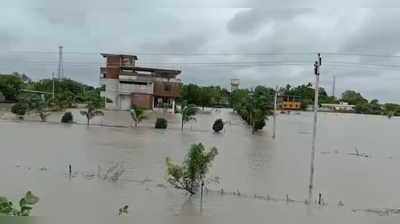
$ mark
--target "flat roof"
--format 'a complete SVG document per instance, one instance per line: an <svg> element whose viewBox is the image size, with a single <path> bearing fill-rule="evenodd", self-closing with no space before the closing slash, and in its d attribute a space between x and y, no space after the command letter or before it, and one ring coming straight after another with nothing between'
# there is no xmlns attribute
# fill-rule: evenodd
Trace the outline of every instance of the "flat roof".
<svg viewBox="0 0 400 224"><path fill-rule="evenodd" d="M131 57L135 59L136 60L139 58L135 55L121 54L117 54L103 53L99 53L104 57L114 56L127 57Z"/></svg>

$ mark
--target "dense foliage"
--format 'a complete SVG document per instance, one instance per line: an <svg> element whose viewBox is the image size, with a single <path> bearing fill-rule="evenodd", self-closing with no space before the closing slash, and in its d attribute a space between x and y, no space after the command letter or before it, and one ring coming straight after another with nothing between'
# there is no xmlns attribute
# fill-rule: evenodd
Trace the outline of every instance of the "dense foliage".
<svg viewBox="0 0 400 224"><path fill-rule="evenodd" d="M313 88L311 83L307 83L309 84L303 84L295 87L289 86L291 85L286 85L286 87L279 90L280 91L280 95L285 96L293 97L297 100L301 102L302 110L306 109L307 105L313 105L315 94L315 88ZM337 103L337 101L335 97L329 96L328 95L324 88L320 87L319 90L319 103Z"/></svg>
<svg viewBox="0 0 400 224"><path fill-rule="evenodd" d="M19 204L18 202L19 207L17 207L10 201L6 198L4 197L0 197L0 217L1 215L12 216L29 216L34 205L39 202L39 198L29 191L28 191L23 198L20 199Z"/></svg>
<svg viewBox="0 0 400 224"><path fill-rule="evenodd" d="M7 75L0 74L0 92L4 95L5 99L5 100L14 102L17 100L17 96L21 93L21 91L25 86L25 84L20 74L16 73L11 74Z"/></svg>
<svg viewBox="0 0 400 224"><path fill-rule="evenodd" d="M198 106L203 107L211 107L218 106L216 107L225 106L229 106L228 101L229 103L229 93L227 89L216 86L204 86L204 87L193 84L182 85L181 97L180 101L185 102L189 104Z"/></svg>
<svg viewBox="0 0 400 224"><path fill-rule="evenodd" d="M156 122L155 123L155 128L158 129L166 129L168 124L168 121L164 118L157 118Z"/></svg>
<svg viewBox="0 0 400 224"><path fill-rule="evenodd" d="M267 116L272 114L271 110L273 101L274 89L268 88L261 86L257 86L254 91L243 89L235 90L231 95L231 104L234 110L249 124L251 128L253 133L261 129L265 126L265 121L267 118Z"/></svg>
<svg viewBox="0 0 400 224"><path fill-rule="evenodd" d="M21 119L23 119L23 116L27 113L29 106L27 103L23 102L18 102L14 104L11 108L11 112L15 114Z"/></svg>
<svg viewBox="0 0 400 224"><path fill-rule="evenodd" d="M65 112L63 116L62 117L61 122L64 123L73 123L73 114L70 112Z"/></svg>
<svg viewBox="0 0 400 224"><path fill-rule="evenodd" d="M215 130L213 131L217 133L221 131L221 129L222 131L224 127L224 123L222 119L217 119L214 123L212 127L213 130Z"/></svg>
<svg viewBox="0 0 400 224"><path fill-rule="evenodd" d="M168 178L168 182L176 188L184 190L191 194L195 194L197 190L200 185L204 180L211 164L218 152L217 148L213 147L208 152L200 142L199 144L193 144L190 149L182 165L174 164L167 156L166 161Z"/></svg>

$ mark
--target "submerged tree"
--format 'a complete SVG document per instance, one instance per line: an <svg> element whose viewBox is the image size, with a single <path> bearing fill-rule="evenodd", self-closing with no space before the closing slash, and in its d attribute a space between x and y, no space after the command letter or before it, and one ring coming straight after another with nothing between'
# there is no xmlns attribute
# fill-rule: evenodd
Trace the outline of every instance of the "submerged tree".
<svg viewBox="0 0 400 224"><path fill-rule="evenodd" d="M219 133L222 129L223 131L224 125L224 123L222 119L217 119L214 123L212 127L212 129L215 131L213 132Z"/></svg>
<svg viewBox="0 0 400 224"><path fill-rule="evenodd" d="M85 111L80 111L81 115L85 116L87 119L87 124L89 127L90 121L90 120L96 116L102 116L105 114L102 111L98 110L91 104L89 104L87 110Z"/></svg>
<svg viewBox="0 0 400 224"><path fill-rule="evenodd" d="M134 123L134 126L137 127L140 122L147 117L144 114L144 110L139 108L133 108L129 110L131 117Z"/></svg>
<svg viewBox="0 0 400 224"><path fill-rule="evenodd" d="M14 204L6 198L4 197L0 197L0 217L1 215L14 216L29 216L32 209L35 204L39 202L39 198L32 193L32 192L28 191L22 199L20 199L19 204L19 208L14 206Z"/></svg>
<svg viewBox="0 0 400 224"><path fill-rule="evenodd" d="M196 120L197 119L193 116L197 113L197 110L193 105L184 103L182 104L181 113L182 116L181 121L181 130L183 130L184 124L192 120Z"/></svg>
<svg viewBox="0 0 400 224"><path fill-rule="evenodd" d="M198 188L203 182L211 164L218 152L217 148L213 147L208 152L200 142L199 144L193 144L190 149L182 165L175 164L167 156L166 161L168 178L168 182L176 188L184 190L188 192L192 195L196 193Z"/></svg>

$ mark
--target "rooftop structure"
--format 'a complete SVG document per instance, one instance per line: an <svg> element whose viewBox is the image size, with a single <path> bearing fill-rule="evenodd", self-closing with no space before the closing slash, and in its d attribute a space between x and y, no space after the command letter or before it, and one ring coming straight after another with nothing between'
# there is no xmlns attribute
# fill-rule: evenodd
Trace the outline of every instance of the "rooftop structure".
<svg viewBox="0 0 400 224"><path fill-rule="evenodd" d="M126 110L132 107L139 107L144 109L161 110L166 110L170 112L175 112L175 99L180 96L181 80L176 78L182 71L176 70L155 68L141 67L136 66L137 56L133 55L117 54L101 54L106 60L106 66L100 68L101 78L101 83L104 85L105 89L101 94L113 102L106 103L106 109Z"/></svg>

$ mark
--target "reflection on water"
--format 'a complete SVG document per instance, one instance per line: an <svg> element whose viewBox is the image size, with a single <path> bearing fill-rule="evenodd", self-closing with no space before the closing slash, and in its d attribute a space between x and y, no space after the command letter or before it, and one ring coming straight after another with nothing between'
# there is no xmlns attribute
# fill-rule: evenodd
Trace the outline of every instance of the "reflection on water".
<svg viewBox="0 0 400 224"><path fill-rule="evenodd" d="M41 202L32 212L37 215L65 216L72 215L78 217L113 216L123 205L129 205L129 216L144 220L165 217L164 223L183 223L189 216L193 222L199 220L218 223L228 220L235 223L243 219L257 221L269 220L282 222L311 223L336 223L341 220L346 223L375 223L384 220L389 221L397 216L382 217L360 212L353 212L353 209L384 208L400 208L400 195L396 193L400 187L397 172L400 167L400 153L397 149L399 119L388 119L384 117L343 114L321 113L319 117L316 164L315 193L321 192L327 205L313 208L310 216L304 203L306 198L309 173L309 155L311 148L311 131L312 117L308 112L297 115L279 115L277 119L277 137L274 141L271 136L272 122L263 131L254 136L238 117L227 110L218 113L197 115L197 122L187 126L184 132L179 131L179 122L171 121L169 130L157 130L146 127L136 129L103 127L88 127L76 125L58 125L42 123L0 122L1 149L0 165L1 193L15 200L23 192L30 190L41 197ZM170 188L165 180L165 160L167 156L182 161L190 145L199 142L219 148L219 153L211 169L210 177L215 181L209 181L209 190L206 194L201 208L198 196L190 197L183 192ZM216 118L231 120L222 134L212 134L211 127ZM354 149L371 156L367 158L351 155L356 153ZM75 172L71 179L67 178L69 163ZM286 197L299 203L285 203ZM106 181L117 176L119 181ZM119 167L107 173L117 163ZM337 206L340 200L345 206ZM221 188L227 194L221 195Z"/></svg>

